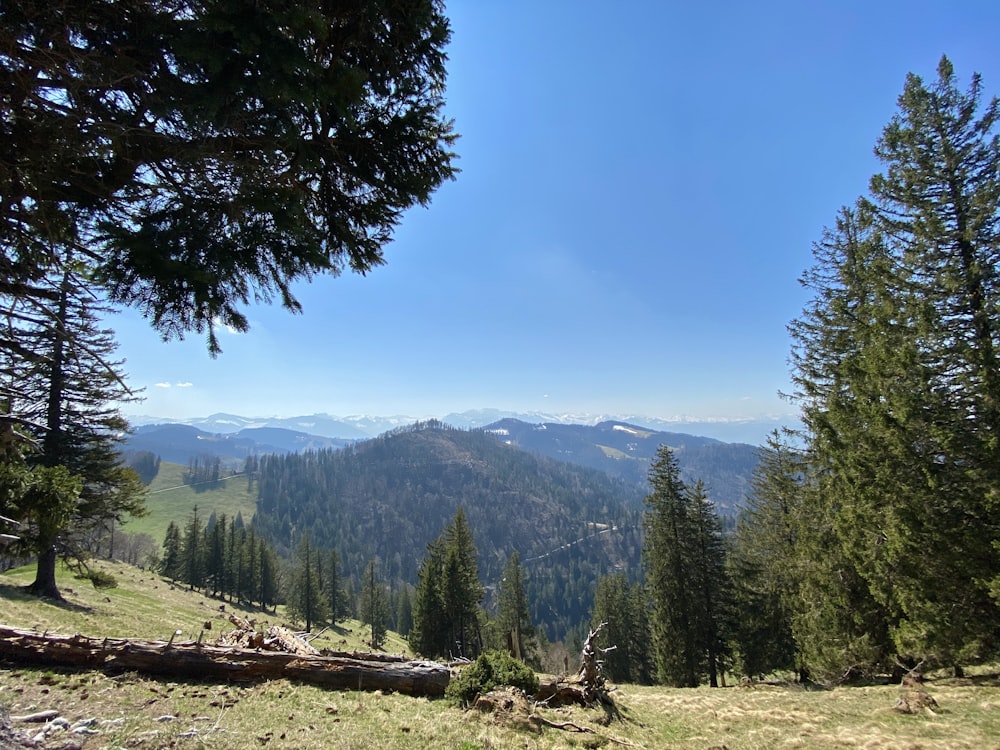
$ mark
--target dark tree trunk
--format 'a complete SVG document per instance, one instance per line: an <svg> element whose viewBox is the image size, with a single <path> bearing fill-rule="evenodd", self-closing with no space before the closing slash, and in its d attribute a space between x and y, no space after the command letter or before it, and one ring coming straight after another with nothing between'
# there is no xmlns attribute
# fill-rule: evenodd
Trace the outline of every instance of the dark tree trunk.
<svg viewBox="0 0 1000 750"><path fill-rule="evenodd" d="M64 600L56 584L55 570L57 558L57 554L54 546L50 545L44 551L39 554L36 571L36 577L33 583L26 587L27 591L35 595L56 600Z"/></svg>

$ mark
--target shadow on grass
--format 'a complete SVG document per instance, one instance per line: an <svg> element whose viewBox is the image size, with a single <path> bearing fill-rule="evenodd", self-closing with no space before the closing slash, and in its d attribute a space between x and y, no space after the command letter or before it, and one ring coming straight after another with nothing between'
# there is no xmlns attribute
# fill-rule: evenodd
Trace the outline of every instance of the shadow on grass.
<svg viewBox="0 0 1000 750"><path fill-rule="evenodd" d="M90 613L94 611L91 607L79 604L63 599L56 599L38 596L27 591L27 587L13 584L0 583L0 598L20 602L41 602L65 611L80 613Z"/></svg>

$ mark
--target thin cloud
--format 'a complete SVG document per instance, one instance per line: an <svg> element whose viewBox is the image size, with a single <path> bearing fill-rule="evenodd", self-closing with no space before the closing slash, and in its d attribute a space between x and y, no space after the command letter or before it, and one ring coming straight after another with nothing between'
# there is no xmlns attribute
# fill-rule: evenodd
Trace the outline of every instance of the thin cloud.
<svg viewBox="0 0 1000 750"><path fill-rule="evenodd" d="M171 387L171 383L167 382L157 382L159 383L155 383L155 387L160 388L169 388Z"/></svg>

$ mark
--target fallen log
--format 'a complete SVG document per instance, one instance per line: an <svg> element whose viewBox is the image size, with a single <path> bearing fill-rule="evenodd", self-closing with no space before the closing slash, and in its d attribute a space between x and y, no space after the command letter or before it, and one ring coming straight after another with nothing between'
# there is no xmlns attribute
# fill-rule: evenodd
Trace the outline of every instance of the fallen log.
<svg viewBox="0 0 1000 750"><path fill-rule="evenodd" d="M132 639L92 638L80 634L60 635L0 626L0 660L21 664L28 663L116 672L130 671L195 679L246 682L286 679L337 689L392 691L413 696L442 696L450 680L450 669L436 662L414 660L390 662L360 654L351 656L306 656L276 651L263 651L210 645L191 641L173 642Z"/></svg>

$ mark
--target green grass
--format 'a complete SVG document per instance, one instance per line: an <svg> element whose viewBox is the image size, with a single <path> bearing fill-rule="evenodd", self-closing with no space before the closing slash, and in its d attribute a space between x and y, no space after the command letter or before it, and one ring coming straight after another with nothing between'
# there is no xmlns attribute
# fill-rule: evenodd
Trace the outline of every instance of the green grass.
<svg viewBox="0 0 1000 750"><path fill-rule="evenodd" d="M203 524L213 511L218 515L224 514L231 520L241 511L245 522L249 523L256 509L256 489L248 492L246 476L239 475L222 479L208 490L183 484L182 475L188 468L179 464L163 462L157 475L149 486L146 502L147 516L128 520L122 527L124 531L131 533L148 533L157 543L161 543L171 520L181 527L197 505Z"/></svg>
<svg viewBox="0 0 1000 750"><path fill-rule="evenodd" d="M174 747L242 750L249 747L351 750L429 748L476 750L640 747L667 749L783 750L787 748L868 748L880 750L1000 750L1000 678L984 669L963 680L932 674L926 686L939 705L933 714L899 715L892 710L900 691L897 686L848 687L822 691L770 685L688 690L622 685L612 694L621 715L580 708L552 709L534 707L537 714L566 729L532 726L526 718L464 711L446 700L430 700L390 694L335 691L280 680L254 685L220 684L158 678L132 673L114 675L0 663L0 717L54 709L70 721L96 717L98 734L86 739L87 750ZM25 596L19 589L33 578L28 568L0 573L0 621L9 625L96 636L165 638L176 628L195 638L211 620L210 638L230 627L216 600L172 586L157 576L121 564L102 566L118 578L118 588L98 591L61 569L58 579L69 601L61 605ZM349 621L324 634L314 645L342 650L362 650L363 627ZM276 615L237 609L241 615L281 623L282 611ZM396 638L387 650L402 652L404 644Z"/></svg>

